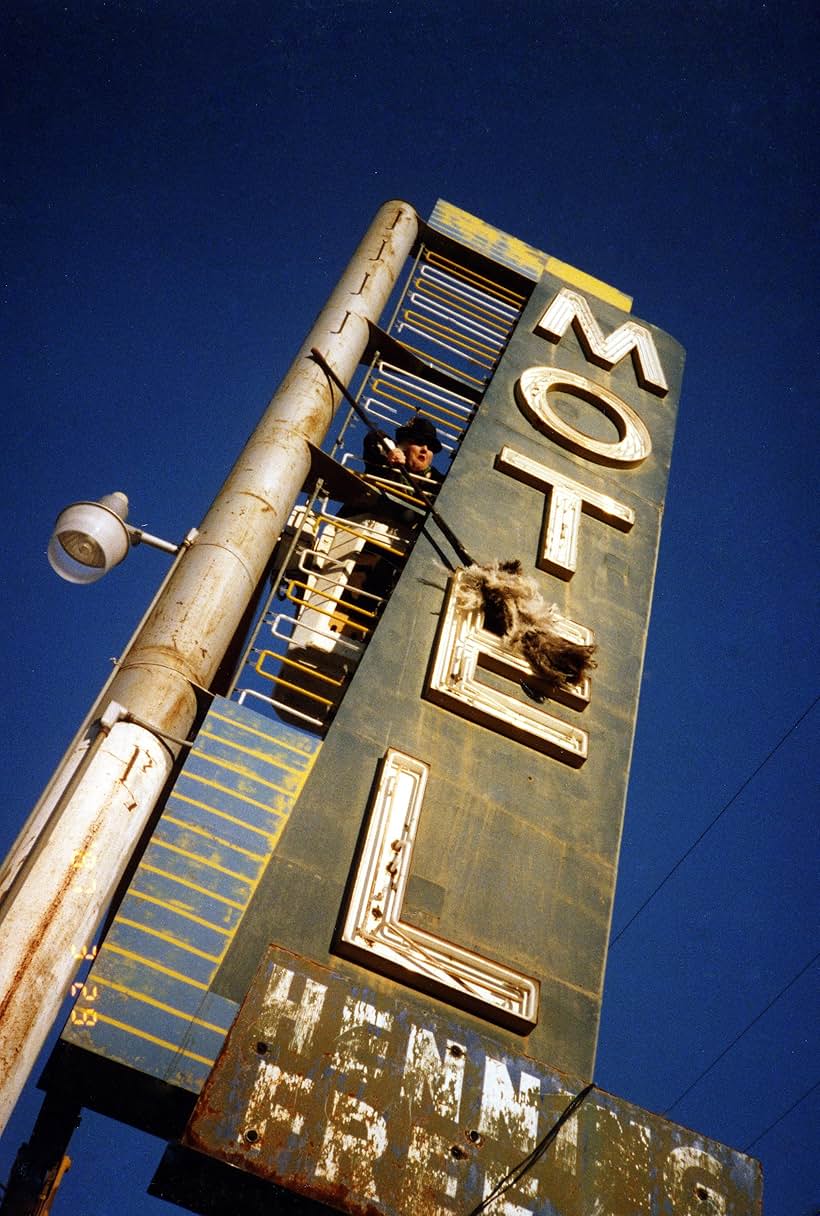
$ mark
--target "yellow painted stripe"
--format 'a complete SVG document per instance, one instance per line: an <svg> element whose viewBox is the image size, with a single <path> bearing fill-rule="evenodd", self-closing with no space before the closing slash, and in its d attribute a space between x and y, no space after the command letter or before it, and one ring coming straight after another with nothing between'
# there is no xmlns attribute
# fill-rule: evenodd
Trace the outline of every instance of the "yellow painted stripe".
<svg viewBox="0 0 820 1216"><path fill-rule="evenodd" d="M610 285L592 276L581 270L554 257L550 256L547 260L545 268L549 273L553 274L626 312L631 312L633 298Z"/></svg>
<svg viewBox="0 0 820 1216"><path fill-rule="evenodd" d="M325 591L312 583L294 579L290 579L288 587L289 592L294 587L302 589L311 595L317 596L326 601L338 604L347 610L357 612L370 619L375 619L378 614L375 610L370 610L344 600L341 594L334 595L333 590L340 592L341 588L331 586L331 590ZM261 651L262 656L273 652L267 651Z"/></svg>
<svg viewBox="0 0 820 1216"><path fill-rule="evenodd" d="M493 332L487 335L488 339L495 338L500 346L512 326L495 317L489 318L483 311L469 308L465 300L451 293L433 290L430 281L417 279L413 284L417 289L410 299L419 306L427 305L433 308L440 304L439 312L443 310L449 314L454 314L449 318L453 324L459 322L466 328L472 326L482 328Z"/></svg>
<svg viewBox="0 0 820 1216"><path fill-rule="evenodd" d="M365 528L353 526L339 517L324 513L320 513L317 517L320 521L331 523L337 531L341 531L368 542L371 546L379 548L395 555L403 557L407 555L407 549L394 547L385 542L384 535L369 531ZM309 772L315 758L315 753L305 770L305 775ZM370 480L370 475L367 475L366 480Z"/></svg>
<svg viewBox="0 0 820 1216"><path fill-rule="evenodd" d="M446 424L442 421L442 425L449 425L455 429L465 429L471 417L448 409L439 402L425 397L419 394L408 393L406 395L419 401L428 410L434 411L437 415L446 414L455 419L455 423ZM376 380L372 385L373 394L378 396L381 400L392 401L406 408L413 408L411 404L400 396L396 396L386 391L382 384L387 385L392 388L397 388L393 382Z"/></svg>
<svg viewBox="0 0 820 1216"><path fill-rule="evenodd" d="M440 338L445 338L449 344L463 349L474 362L491 367L498 352L497 348L461 333L452 327L436 320L414 309L406 309L403 314L407 324L415 326L419 330Z"/></svg>
<svg viewBox="0 0 820 1216"><path fill-rule="evenodd" d="M144 993L138 992L127 987L105 979L96 979L96 983L142 1003L148 1004L164 1012L211 1031L224 1035L226 1031L224 1027L213 1024L170 1006L151 997Z"/></svg>
<svg viewBox="0 0 820 1216"><path fill-rule="evenodd" d="M288 742L281 739L276 736L254 728L233 718L211 710L208 716L208 721L214 719L228 723L241 730L261 738L271 740L283 748L312 761L315 756L315 751L305 751Z"/></svg>
<svg viewBox="0 0 820 1216"><path fill-rule="evenodd" d="M266 871L267 865L259 868L257 875L250 885L249 890L247 905L249 907ZM284 828L284 822L283 820L282 831ZM225 952L227 952L227 944L226 948Z"/></svg>
<svg viewBox="0 0 820 1216"><path fill-rule="evenodd" d="M455 239L478 250L494 261L511 261L522 271L530 270L537 275L543 266L546 255L518 238L499 229L463 210L442 200L438 200L431 219L431 227L438 228L442 225L455 231Z"/></svg>
<svg viewBox="0 0 820 1216"><path fill-rule="evenodd" d="M443 255L433 250L428 249L425 253L425 260L432 265L437 265L449 268L453 273L453 277L459 278L466 282L482 284L480 288L489 295L493 295L511 306L522 306L526 302L526 297L505 287L490 279L455 262ZM532 250L538 257L538 266L542 265L546 255L542 254L538 251Z"/></svg>
<svg viewBox="0 0 820 1216"><path fill-rule="evenodd" d="M152 873L170 880L176 883L241 911L245 911L246 905L217 894L205 888L180 877L144 862L140 866L140 870Z"/></svg>
<svg viewBox="0 0 820 1216"><path fill-rule="evenodd" d="M247 804L256 806L270 814L280 814L270 806L252 798L236 789L203 777L201 775L183 770L180 774L180 779L185 778L227 794ZM282 794L289 795L287 790L279 790Z"/></svg>
<svg viewBox="0 0 820 1216"><path fill-rule="evenodd" d="M412 377L412 373L405 373L398 367L383 360L378 365L380 376L371 382L376 386L382 383L382 378L397 391L405 392L410 398L430 404L444 400L451 405L461 404L464 412L472 416L476 409L475 402L450 388L430 384L416 383L415 378L404 379L403 376Z"/></svg>
<svg viewBox="0 0 820 1216"><path fill-rule="evenodd" d="M255 758L291 773L300 774L303 770L302 766L294 767L283 762L259 749L244 746L207 730L201 728L197 738L206 738L225 745L233 750ZM192 754L202 756L207 759L213 759L212 754L202 752L196 749L192 749Z"/></svg>
<svg viewBox="0 0 820 1216"><path fill-rule="evenodd" d="M454 301L455 306L453 310L461 313L466 322L474 319L488 328L498 330L501 338L507 333L512 324L505 318L500 318L497 313L478 307L475 301L470 300L452 291L447 291L440 283L420 275L413 280L413 286L425 297L441 302L449 309Z"/></svg>
<svg viewBox="0 0 820 1216"><path fill-rule="evenodd" d="M475 413L475 406L465 402L463 409L448 409L440 398L414 391L408 386L386 375L373 379L370 386L374 396L390 399L407 408L418 409L420 404L424 407L448 414L460 421L466 422ZM447 398L446 403L449 407L460 404ZM398 395L388 397L387 389Z"/></svg>
<svg viewBox="0 0 820 1216"><path fill-rule="evenodd" d="M167 1049L177 1055L181 1055L209 1066L213 1065L215 1057L205 1057L152 1035L147 1032L112 1018L99 1012L96 1016L98 1022L103 1022L128 1033Z"/></svg>
<svg viewBox="0 0 820 1216"><path fill-rule="evenodd" d="M284 665L293 667L310 675L315 679L336 688L342 688L345 679L338 679L322 673L300 661L291 659L272 650L266 649L260 653L260 661L266 656L270 656ZM259 670L259 661L256 669Z"/></svg>
<svg viewBox="0 0 820 1216"><path fill-rule="evenodd" d="M252 770L247 767L195 749L191 749L191 755L196 756L221 769L234 773L239 776L250 780L254 783L284 794L289 794L288 790L280 785L262 778ZM298 770L289 770L293 772L298 772ZM186 775L192 775L186 771Z"/></svg>
<svg viewBox="0 0 820 1216"><path fill-rule="evenodd" d="M285 596L295 604L303 606L328 617L339 624L346 624L350 627L358 629L362 633L367 634L372 631L369 627L354 620L350 620L343 614L339 614L333 611L322 608L314 604L305 597L298 597L292 590L293 586L301 585L292 581L289 585ZM317 694L312 694L313 699L320 699ZM263 672L258 672L267 678L272 679Z"/></svg>
<svg viewBox="0 0 820 1216"><path fill-rule="evenodd" d="M118 914L115 924L128 926L164 941L186 952L216 964L220 963L224 954L214 955L187 944L166 933ZM225 949L230 944L226 943Z"/></svg>
<svg viewBox="0 0 820 1216"><path fill-rule="evenodd" d="M131 887L128 890L127 895L147 902L226 936L233 936L235 929L227 929L183 909L177 907L171 902L161 900Z"/></svg>
<svg viewBox="0 0 820 1216"><path fill-rule="evenodd" d="M456 378L473 382L476 386L483 387L486 383L486 379L478 378L466 372L459 371L455 366L420 348L417 348L406 341L402 340L402 344L405 348L418 355L426 361L437 365L449 372Z"/></svg>
<svg viewBox="0 0 820 1216"><path fill-rule="evenodd" d="M198 825L192 824L165 813L162 817L162 823L170 823L203 837L222 847L238 853L260 863L266 860L268 854L258 854L217 836Z"/></svg>
<svg viewBox="0 0 820 1216"><path fill-rule="evenodd" d="M273 839L270 832L249 823L242 819L210 805L202 801L181 794L174 790L169 797L204 810L209 813L264 837L269 840Z"/></svg>
<svg viewBox="0 0 820 1216"><path fill-rule="evenodd" d="M203 991L209 991L208 984L200 982L135 953L127 950L112 943L106 942L103 948L104 952L111 952L122 956L139 963L168 976Z"/></svg>
<svg viewBox="0 0 820 1216"><path fill-rule="evenodd" d="M149 847L156 847L165 849L217 872L238 880L242 882L247 882L251 881L252 876L233 871L217 863L183 848L161 839L155 834L151 839Z"/></svg>
<svg viewBox="0 0 820 1216"><path fill-rule="evenodd" d="M315 693L308 691L298 684L270 674L257 668L258 674L270 680L274 683L283 687L297 692L301 695L318 703L326 707L332 706L334 702Z"/></svg>

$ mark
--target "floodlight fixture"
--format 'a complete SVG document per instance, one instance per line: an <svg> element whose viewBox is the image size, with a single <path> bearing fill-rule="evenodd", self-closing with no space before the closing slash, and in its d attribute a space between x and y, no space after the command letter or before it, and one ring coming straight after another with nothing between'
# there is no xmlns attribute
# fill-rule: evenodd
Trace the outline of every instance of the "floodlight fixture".
<svg viewBox="0 0 820 1216"><path fill-rule="evenodd" d="M143 543L171 554L177 553L180 547L127 524L128 498L122 491L103 496L99 501L82 501L69 505L58 516L48 547L48 559L55 572L66 581L78 584L88 584L98 581L104 574L122 561L132 546Z"/></svg>

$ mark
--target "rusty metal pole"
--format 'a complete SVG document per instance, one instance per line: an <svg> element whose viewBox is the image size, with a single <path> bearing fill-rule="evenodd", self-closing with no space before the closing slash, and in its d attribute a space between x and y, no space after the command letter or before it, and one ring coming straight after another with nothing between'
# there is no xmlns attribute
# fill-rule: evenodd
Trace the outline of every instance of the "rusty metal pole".
<svg viewBox="0 0 820 1216"><path fill-rule="evenodd" d="M408 203L389 202L380 209L202 523L198 535L176 565L106 691L114 707L106 727L66 791L6 895L0 913L0 1131L5 1124L76 972L74 948L88 945L168 778L178 747L173 740L187 737L196 715L195 685L208 688L241 620L310 468L309 443L321 444L342 396L308 354L315 346L345 383L351 378L369 340L368 320L377 321L417 236L419 219Z"/></svg>

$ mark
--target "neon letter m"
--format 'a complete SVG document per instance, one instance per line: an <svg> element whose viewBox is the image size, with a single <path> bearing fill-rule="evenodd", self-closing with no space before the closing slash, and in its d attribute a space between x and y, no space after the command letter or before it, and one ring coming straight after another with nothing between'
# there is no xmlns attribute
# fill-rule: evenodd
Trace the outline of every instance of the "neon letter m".
<svg viewBox="0 0 820 1216"><path fill-rule="evenodd" d="M642 387L662 397L668 392L668 386L652 336L647 328L631 320L624 323L605 338L585 297L567 288L563 288L557 294L535 326L535 332L558 343L571 323L589 361L607 369L611 368L628 354L632 355L637 380Z"/></svg>

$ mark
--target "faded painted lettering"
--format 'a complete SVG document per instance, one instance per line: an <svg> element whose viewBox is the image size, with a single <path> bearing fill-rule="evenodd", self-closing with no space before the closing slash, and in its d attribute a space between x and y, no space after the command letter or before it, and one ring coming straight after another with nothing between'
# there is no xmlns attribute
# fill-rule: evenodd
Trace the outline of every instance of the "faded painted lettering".
<svg viewBox="0 0 820 1216"><path fill-rule="evenodd" d="M695 1146L681 1146L673 1149L670 1153L665 1166L664 1175L667 1191L672 1201L676 1216L724 1216L727 1210L725 1195L720 1187L723 1171L719 1162L709 1153Z"/></svg>
<svg viewBox="0 0 820 1216"><path fill-rule="evenodd" d="M326 988L311 979L305 980L303 994L298 1001L290 998L289 994L294 976L293 973L283 968L279 968L276 980L270 990L266 1010L274 1017L276 1026L283 1020L292 1021L293 1026L291 1043L295 1051L301 1052L309 1045L316 1025L320 1016L326 993Z"/></svg>
<svg viewBox="0 0 820 1216"><path fill-rule="evenodd" d="M369 1200L378 1200L373 1170L374 1164L387 1148L387 1133L385 1120L370 1104L337 1090L333 1095L329 1116L315 1170L316 1177L335 1183L342 1177L346 1187L355 1189L357 1194Z"/></svg>
<svg viewBox="0 0 820 1216"><path fill-rule="evenodd" d="M554 1125L577 1086L534 1058L509 1056L497 1042L438 1014L410 1010L405 999L353 985L348 977L272 948L242 1007L189 1125L190 1144L225 1144L224 1158L338 1206L342 1195L344 1210L366 1212L369 1205L389 1216L462 1216L492 1192L499 1180L524 1159ZM748 1216L759 1211L760 1185L754 1161L599 1091L582 1105L541 1160L492 1206L492 1216L599 1216L648 1216L667 1211L675 1216ZM284 1018L281 1007L306 990L309 978L324 994L308 1046L294 1037L293 1004ZM375 1067L366 1067L367 1037L374 1038Z"/></svg>
<svg viewBox="0 0 820 1216"><path fill-rule="evenodd" d="M392 1015L376 1009L373 1005L365 1001L348 999L342 1011L342 1024L331 1063L332 1067L351 1084L356 1079L377 1081L384 1070L381 1063L385 1051L386 1037L392 1027Z"/></svg>
<svg viewBox="0 0 820 1216"><path fill-rule="evenodd" d="M514 1088L508 1069L502 1061L486 1057L482 1092L479 1130L497 1138L509 1137L522 1152L529 1152L534 1148L537 1137L540 1095L540 1082L538 1078L527 1073L522 1070L517 1094Z"/></svg>
<svg viewBox="0 0 820 1216"><path fill-rule="evenodd" d="M425 1091L429 1096L435 1111L444 1117L458 1121L466 1060L464 1048L460 1045L449 1043L445 1046L444 1057L440 1055L434 1034L426 1028L411 1025L405 1061L402 1094L415 1105L423 1103Z"/></svg>
<svg viewBox="0 0 820 1216"><path fill-rule="evenodd" d="M247 1108L246 1125L239 1131L243 1141L249 1143L259 1152L264 1144L270 1125L280 1125L296 1135L303 1130L305 1118L304 1114L294 1110L294 1106L311 1093L313 1082L310 1078L287 1072L276 1064L260 1059L257 1075Z"/></svg>

